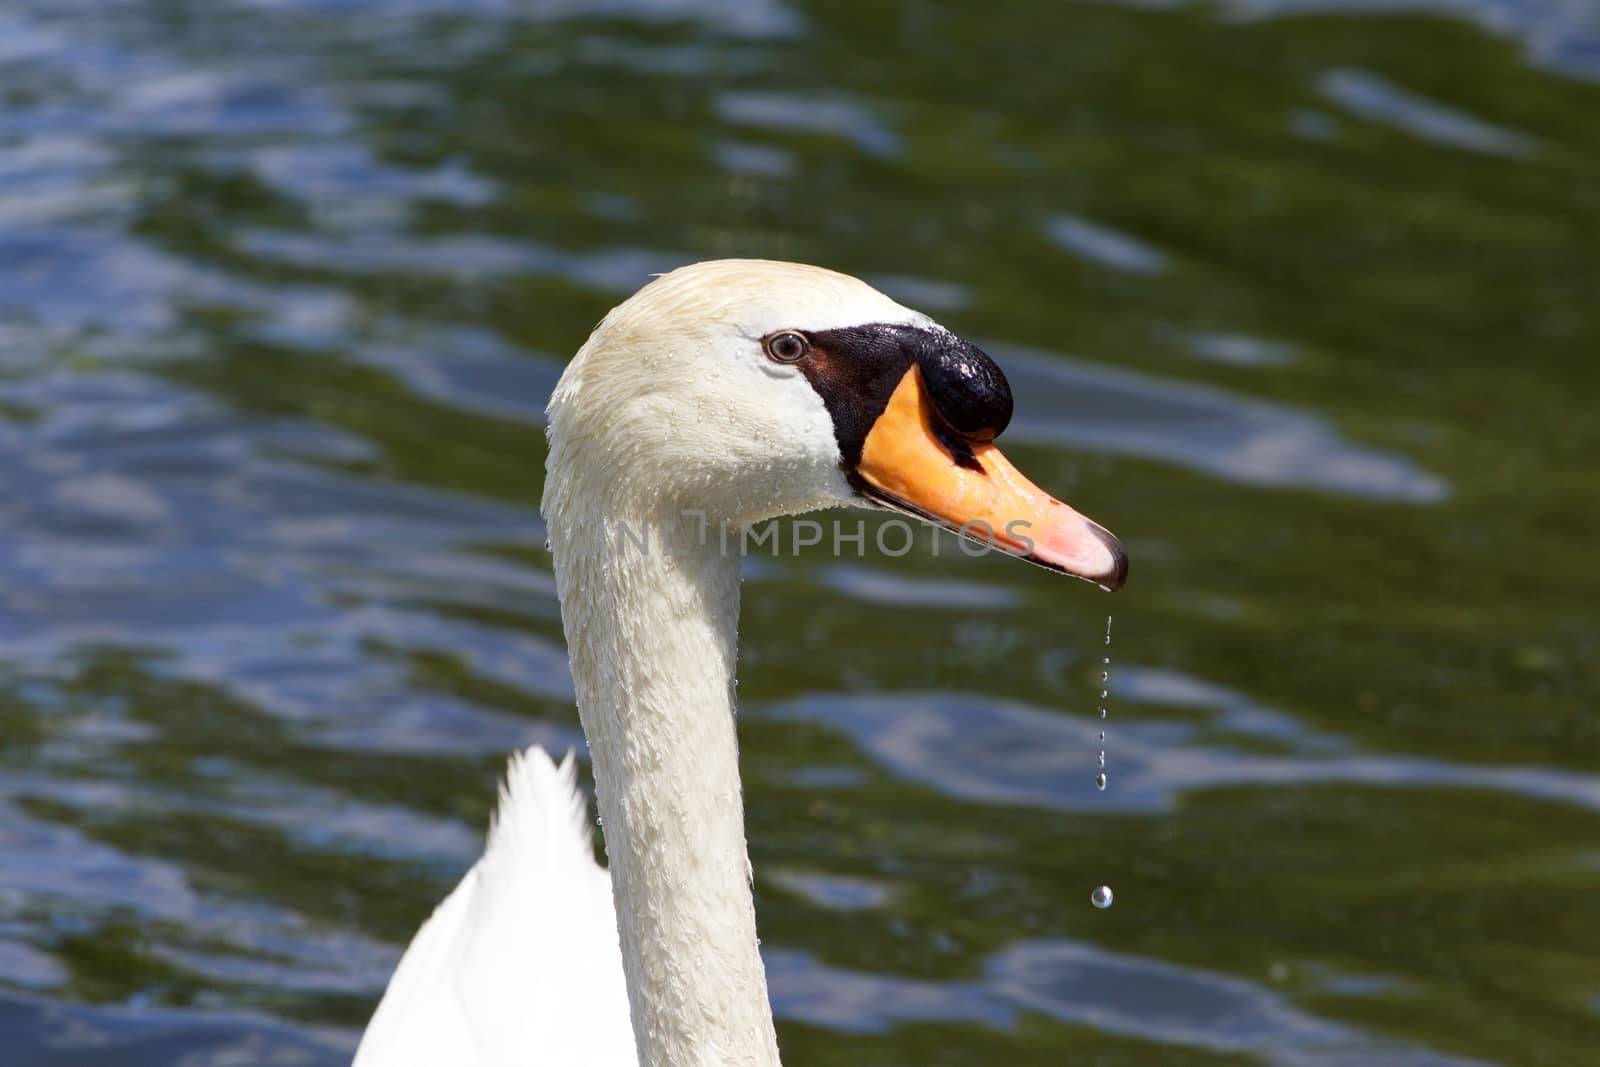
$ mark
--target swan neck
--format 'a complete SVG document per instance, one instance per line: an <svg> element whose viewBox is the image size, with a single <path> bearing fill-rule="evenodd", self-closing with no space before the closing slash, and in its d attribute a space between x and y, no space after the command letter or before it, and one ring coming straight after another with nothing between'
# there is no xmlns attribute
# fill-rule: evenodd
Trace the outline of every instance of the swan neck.
<svg viewBox="0 0 1600 1067"><path fill-rule="evenodd" d="M705 537L698 518L665 519L645 511L622 523L612 511L604 523L594 516L546 515L579 709L590 749L615 901L633 1027L641 1067L778 1067L777 1046L755 927L734 718L734 684L740 580L738 552L723 552L716 536Z"/></svg>

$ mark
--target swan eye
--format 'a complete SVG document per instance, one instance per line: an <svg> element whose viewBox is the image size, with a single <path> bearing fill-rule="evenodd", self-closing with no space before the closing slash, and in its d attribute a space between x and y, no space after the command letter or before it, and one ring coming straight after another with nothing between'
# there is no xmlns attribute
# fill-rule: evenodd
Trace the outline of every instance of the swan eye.
<svg viewBox="0 0 1600 1067"><path fill-rule="evenodd" d="M784 331L770 336L764 340L764 348L769 358L782 363L793 363L804 357L810 350L809 343L803 335L790 331Z"/></svg>

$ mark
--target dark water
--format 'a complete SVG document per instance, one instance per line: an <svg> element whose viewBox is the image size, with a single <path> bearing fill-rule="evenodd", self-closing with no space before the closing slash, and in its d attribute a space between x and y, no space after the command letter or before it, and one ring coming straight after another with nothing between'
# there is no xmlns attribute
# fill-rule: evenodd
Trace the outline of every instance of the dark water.
<svg viewBox="0 0 1600 1067"><path fill-rule="evenodd" d="M1004 559L806 555L763 562L746 586L741 729L762 931L787 1060L796 1064L1579 1064L1600 1062L1600 150L1600 13L1584 2L1505 0L1407 5L1256 0L1205 5L484 0L20 0L0 12L0 1040L5 1064L336 1064L346 1059L402 945L476 854L503 755L516 745L580 743L539 517L543 401L563 362L603 311L655 270L728 253L811 260L861 274L983 344L1005 365L1021 400L1008 451L1022 466L1123 536L1135 560L1130 588L1113 598ZM1108 791L1093 788L1101 640L1115 612ZM1088 906L1099 882L1117 891L1109 912Z"/></svg>

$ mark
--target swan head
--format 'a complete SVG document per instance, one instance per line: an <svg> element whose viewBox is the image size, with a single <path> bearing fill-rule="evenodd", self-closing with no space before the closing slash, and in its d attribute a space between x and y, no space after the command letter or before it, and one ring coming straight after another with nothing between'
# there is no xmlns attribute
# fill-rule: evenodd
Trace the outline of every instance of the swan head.
<svg viewBox="0 0 1600 1067"><path fill-rule="evenodd" d="M854 277L817 267L761 260L723 260L693 264L658 277L606 315L568 367L550 400L545 515L571 512L580 497L602 510L644 517L684 511L741 525L827 506L866 506L892 509L959 532L1044 566L1115 589L1127 578L1127 557L1113 535L1027 480L993 445L1012 415L1012 395L1002 372L982 350Z"/></svg>

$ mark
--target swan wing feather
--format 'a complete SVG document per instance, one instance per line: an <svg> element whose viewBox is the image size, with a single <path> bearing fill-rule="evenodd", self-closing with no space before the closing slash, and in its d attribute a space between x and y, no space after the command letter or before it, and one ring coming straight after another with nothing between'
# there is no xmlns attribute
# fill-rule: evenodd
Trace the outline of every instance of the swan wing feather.
<svg viewBox="0 0 1600 1067"><path fill-rule="evenodd" d="M355 1067L637 1067L609 875L595 862L586 800L576 787L574 758L570 752L559 766L537 745L511 758L484 855L423 925L402 958L356 1052Z"/></svg>

